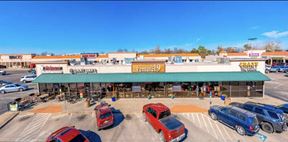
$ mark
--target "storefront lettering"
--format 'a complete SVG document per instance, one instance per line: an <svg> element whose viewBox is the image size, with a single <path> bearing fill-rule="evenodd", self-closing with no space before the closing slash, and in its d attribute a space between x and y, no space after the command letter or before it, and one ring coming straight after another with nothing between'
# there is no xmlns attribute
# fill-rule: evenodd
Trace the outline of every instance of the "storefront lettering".
<svg viewBox="0 0 288 142"><path fill-rule="evenodd" d="M165 72L165 64L158 64L152 63L154 64L145 63L141 63L139 64L132 64L132 72Z"/></svg>
<svg viewBox="0 0 288 142"><path fill-rule="evenodd" d="M63 68L61 67L45 66L43 68L44 71L62 71Z"/></svg>
<svg viewBox="0 0 288 142"><path fill-rule="evenodd" d="M22 59L23 56L21 55L18 55L14 56L9 56L9 59Z"/></svg>
<svg viewBox="0 0 288 142"><path fill-rule="evenodd" d="M70 73L74 74L83 73L97 73L98 72L97 69L70 69Z"/></svg>
<svg viewBox="0 0 288 142"><path fill-rule="evenodd" d="M241 62L239 65L243 72L244 71L256 71L258 64L258 62Z"/></svg>

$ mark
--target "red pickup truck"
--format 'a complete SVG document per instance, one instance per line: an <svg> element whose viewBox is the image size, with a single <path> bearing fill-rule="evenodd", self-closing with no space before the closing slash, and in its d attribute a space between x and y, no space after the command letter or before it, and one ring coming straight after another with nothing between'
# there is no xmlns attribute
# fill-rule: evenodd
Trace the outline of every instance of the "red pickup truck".
<svg viewBox="0 0 288 142"><path fill-rule="evenodd" d="M158 132L160 136L160 140L163 142L177 142L182 140L185 136L185 127L183 123L182 123L173 116L171 114L170 109L166 106L160 103L151 103L143 106L143 114L144 120L149 122L156 131L157 132Z"/></svg>
<svg viewBox="0 0 288 142"><path fill-rule="evenodd" d="M106 128L113 125L114 121L114 119L112 111L109 104L105 103L106 102L101 102L100 104L96 106L94 110L95 110L96 115L97 129L99 130L105 128Z"/></svg>

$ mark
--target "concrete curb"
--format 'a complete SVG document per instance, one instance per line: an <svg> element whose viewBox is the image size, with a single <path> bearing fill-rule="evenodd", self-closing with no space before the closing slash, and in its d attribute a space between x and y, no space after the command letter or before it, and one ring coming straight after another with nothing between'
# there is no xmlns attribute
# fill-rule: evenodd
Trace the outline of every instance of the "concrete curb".
<svg viewBox="0 0 288 142"><path fill-rule="evenodd" d="M16 112L10 116L5 120L4 120L2 124L0 124L0 129L1 129L11 121L20 113L18 112ZM2 115L3 115L3 114L2 113Z"/></svg>

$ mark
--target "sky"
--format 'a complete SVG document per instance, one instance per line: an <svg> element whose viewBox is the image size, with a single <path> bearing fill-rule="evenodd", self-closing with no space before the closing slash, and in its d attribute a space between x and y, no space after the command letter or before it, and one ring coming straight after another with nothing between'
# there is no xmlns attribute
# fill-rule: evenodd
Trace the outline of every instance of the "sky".
<svg viewBox="0 0 288 142"><path fill-rule="evenodd" d="M140 51L152 49L159 45L161 49L174 48L182 48L188 50L202 45L210 49L214 49L218 46L233 46L240 47L249 42L256 46L260 46L269 41L277 41L281 43L282 48L288 49L288 2L251 2L247 1L237 2L229 2L225 1L217 2L210 1L202 2L193 1L177 2L154 1L126 2L106 2L88 1L84 2L76 1L69 1L57 2L49 1L43 2L39 1L21 2L14 1L10 2L4 2L0 1L0 53L31 53L52 52L57 54L90 52L94 53L111 52L120 49L126 49L130 51ZM253 37L257 37L257 41L247 41Z"/></svg>

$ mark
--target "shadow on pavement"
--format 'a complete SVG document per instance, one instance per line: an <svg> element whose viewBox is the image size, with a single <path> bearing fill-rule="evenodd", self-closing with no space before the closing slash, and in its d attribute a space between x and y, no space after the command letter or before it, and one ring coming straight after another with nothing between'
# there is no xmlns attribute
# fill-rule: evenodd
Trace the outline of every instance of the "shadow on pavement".
<svg viewBox="0 0 288 142"><path fill-rule="evenodd" d="M184 142L186 140L188 133L188 129L185 128L185 137L179 142Z"/></svg>
<svg viewBox="0 0 288 142"><path fill-rule="evenodd" d="M89 131L79 130L80 132L88 138L90 142L101 142L101 139L99 135L92 131L88 130Z"/></svg>

